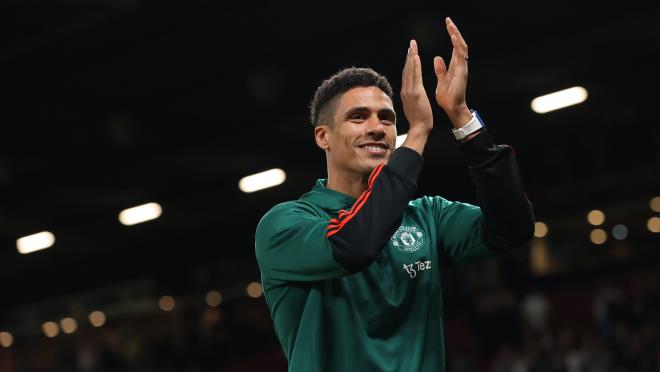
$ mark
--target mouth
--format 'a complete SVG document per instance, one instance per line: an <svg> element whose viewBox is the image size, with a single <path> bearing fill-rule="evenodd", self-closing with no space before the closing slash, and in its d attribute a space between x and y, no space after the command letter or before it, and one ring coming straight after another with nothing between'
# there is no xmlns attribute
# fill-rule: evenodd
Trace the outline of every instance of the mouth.
<svg viewBox="0 0 660 372"><path fill-rule="evenodd" d="M372 155L385 155L389 149L389 147L386 143L382 142L367 142L357 146Z"/></svg>

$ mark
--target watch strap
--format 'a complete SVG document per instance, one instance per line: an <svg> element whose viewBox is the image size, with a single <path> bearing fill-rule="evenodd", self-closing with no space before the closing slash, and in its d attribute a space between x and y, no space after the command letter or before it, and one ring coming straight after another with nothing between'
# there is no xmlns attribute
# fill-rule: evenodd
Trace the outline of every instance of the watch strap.
<svg viewBox="0 0 660 372"><path fill-rule="evenodd" d="M469 135L480 130L485 126L483 122L476 111L472 111L472 119L465 125L457 129L453 129L452 132L457 140L461 140L465 138Z"/></svg>

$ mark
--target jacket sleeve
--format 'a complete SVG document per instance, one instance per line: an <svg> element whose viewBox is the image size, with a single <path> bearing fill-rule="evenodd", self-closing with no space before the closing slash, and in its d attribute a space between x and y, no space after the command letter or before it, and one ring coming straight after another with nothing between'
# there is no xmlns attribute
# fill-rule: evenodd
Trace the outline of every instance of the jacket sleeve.
<svg viewBox="0 0 660 372"><path fill-rule="evenodd" d="M534 218L532 206L524 192L520 172L513 148L507 145L495 145L485 128L480 134L459 146L470 163L469 172L472 180L476 187L480 208L464 203L450 202L440 198L436 201L440 216L438 218L440 245L443 255L448 256L450 265L462 265L503 253L519 246L531 239L534 231Z"/></svg>
<svg viewBox="0 0 660 372"><path fill-rule="evenodd" d="M278 205L264 216L257 227L255 242L255 251L262 274L274 279L297 281L310 281L327 279L355 273L367 268L380 253L400 219L403 212L416 191L416 182L423 163L422 157L412 149L402 147L394 151L388 164L381 164L373 170L368 180L368 187L360 196L350 209L340 211L338 215L328 221L324 216L320 216L310 207L301 202L291 202Z"/></svg>
<svg viewBox="0 0 660 372"><path fill-rule="evenodd" d="M477 194L481 210L485 215L483 232L486 246L495 253L502 253L517 247L530 240L534 232L534 217L532 205L527 197L522 184L522 178L513 148L507 145L494 145L489 133L485 131L461 146L470 163L469 170L471 178L477 189Z"/></svg>

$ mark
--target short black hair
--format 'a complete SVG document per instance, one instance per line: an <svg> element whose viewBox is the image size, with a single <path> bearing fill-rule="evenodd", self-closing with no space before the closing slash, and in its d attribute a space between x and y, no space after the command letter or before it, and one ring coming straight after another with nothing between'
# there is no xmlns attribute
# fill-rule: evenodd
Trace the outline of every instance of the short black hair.
<svg viewBox="0 0 660 372"><path fill-rule="evenodd" d="M321 120L326 122L333 117L336 103L336 99L342 94L355 87L367 87L374 86L380 89L392 99L393 97L393 91L391 86L386 77L369 68L348 67L341 70L327 79L323 81L316 91L310 104L310 119L312 126L316 126L320 124Z"/></svg>

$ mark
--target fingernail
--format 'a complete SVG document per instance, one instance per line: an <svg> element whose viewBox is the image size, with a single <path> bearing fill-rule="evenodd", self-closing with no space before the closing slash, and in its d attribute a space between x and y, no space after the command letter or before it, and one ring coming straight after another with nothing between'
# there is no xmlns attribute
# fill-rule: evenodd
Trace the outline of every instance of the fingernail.
<svg viewBox="0 0 660 372"><path fill-rule="evenodd" d="M414 41L412 38L410 41L410 47L412 47L414 42Z"/></svg>

